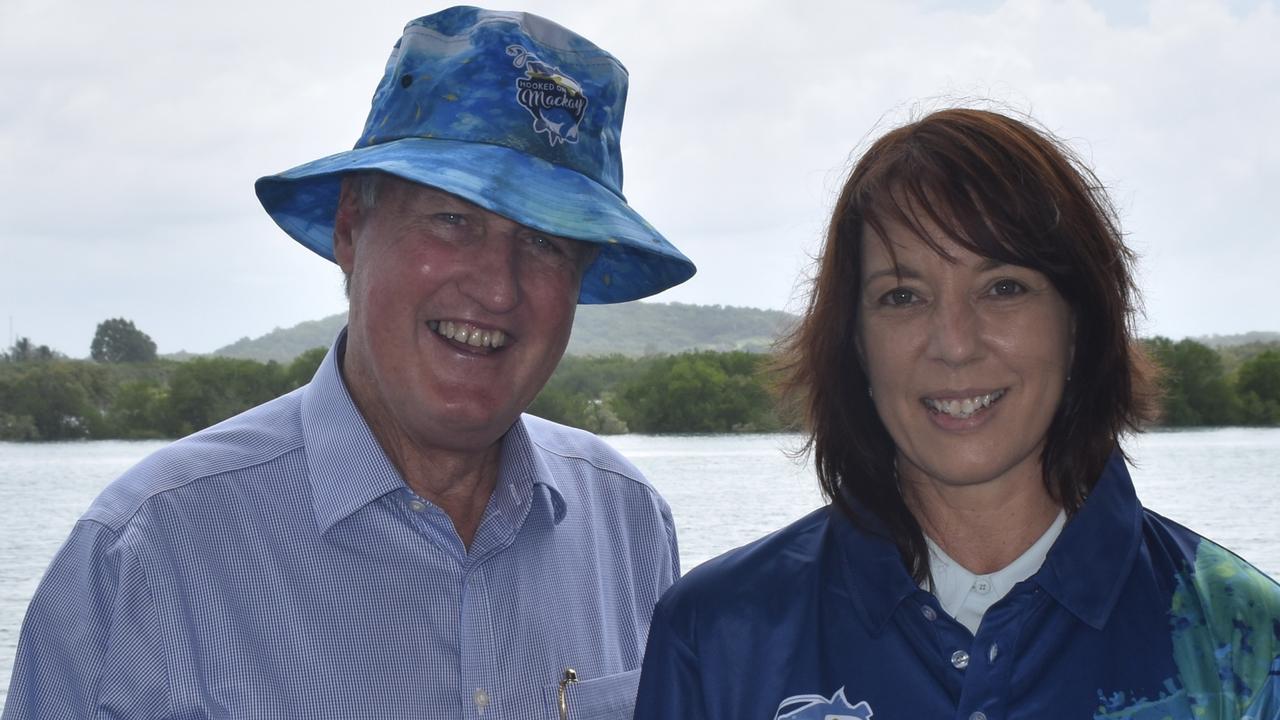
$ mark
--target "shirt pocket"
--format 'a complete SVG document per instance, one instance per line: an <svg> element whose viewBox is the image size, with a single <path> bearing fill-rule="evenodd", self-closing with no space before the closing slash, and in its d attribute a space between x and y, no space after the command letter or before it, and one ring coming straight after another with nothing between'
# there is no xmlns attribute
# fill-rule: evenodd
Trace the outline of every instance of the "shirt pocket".
<svg viewBox="0 0 1280 720"><path fill-rule="evenodd" d="M632 720L638 687L640 669L596 678L583 679L565 686L565 695L568 711L567 720ZM544 688L545 704L549 711L546 717L552 720L560 720L560 687L558 683Z"/></svg>

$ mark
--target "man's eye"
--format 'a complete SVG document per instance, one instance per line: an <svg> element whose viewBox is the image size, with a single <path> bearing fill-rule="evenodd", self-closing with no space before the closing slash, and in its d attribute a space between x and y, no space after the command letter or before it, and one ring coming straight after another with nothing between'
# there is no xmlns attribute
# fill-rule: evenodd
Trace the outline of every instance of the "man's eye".
<svg viewBox="0 0 1280 720"><path fill-rule="evenodd" d="M891 290L881 297L881 304L892 306L899 306L911 304L916 298L915 294L910 290L903 288L896 288Z"/></svg>
<svg viewBox="0 0 1280 720"><path fill-rule="evenodd" d="M548 236L535 234L528 236L527 241L530 245L539 251L557 254L563 254L563 250L557 242Z"/></svg>
<svg viewBox="0 0 1280 720"><path fill-rule="evenodd" d="M1027 291L1025 286L1015 280L1009 279L1003 279L993 283L991 290L991 294L999 296L1012 296L1021 294Z"/></svg>
<svg viewBox="0 0 1280 720"><path fill-rule="evenodd" d="M462 225L465 221L465 216L458 213L452 213L444 212L435 214L435 218L441 222L450 225Z"/></svg>

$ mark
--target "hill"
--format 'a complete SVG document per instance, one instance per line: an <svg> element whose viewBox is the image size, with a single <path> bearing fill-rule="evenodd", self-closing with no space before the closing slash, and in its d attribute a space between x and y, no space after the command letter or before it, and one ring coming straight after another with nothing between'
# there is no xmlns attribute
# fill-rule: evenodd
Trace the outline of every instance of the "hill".
<svg viewBox="0 0 1280 720"><path fill-rule="evenodd" d="M318 320L302 322L290 328L278 328L258 338L245 337L231 344L213 351L211 355L255 360L263 362L274 360L281 363L288 362L307 350L317 347L328 347L346 322L346 313L341 313Z"/></svg>
<svg viewBox="0 0 1280 720"><path fill-rule="evenodd" d="M796 320L795 316L780 311L716 305L707 306L677 303L648 303L635 302L616 305L579 305L567 354L578 356L596 356L619 354L633 357L660 354L672 354L694 350L765 352L776 338Z"/></svg>
<svg viewBox="0 0 1280 720"><path fill-rule="evenodd" d="M1263 332L1255 331L1242 334L1228 335L1213 335L1191 338L1200 343L1215 349L1252 345L1272 345L1280 342L1280 332Z"/></svg>
<svg viewBox="0 0 1280 720"><path fill-rule="evenodd" d="M797 318L782 311L714 305L709 306L675 303L650 303L635 302L616 305L579 305L567 354L578 356L596 356L619 354L632 357L700 350L764 352L775 338ZM308 349L329 345L345 322L345 313L305 322L290 328L279 328L258 338L245 338L214 351L211 355L286 363Z"/></svg>

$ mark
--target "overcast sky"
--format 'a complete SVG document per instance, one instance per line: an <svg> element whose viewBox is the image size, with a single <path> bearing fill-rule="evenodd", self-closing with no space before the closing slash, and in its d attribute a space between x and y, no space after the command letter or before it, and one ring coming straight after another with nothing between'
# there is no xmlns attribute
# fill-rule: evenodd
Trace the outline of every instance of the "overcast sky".
<svg viewBox="0 0 1280 720"><path fill-rule="evenodd" d="M855 152L869 138L926 110L983 97L1031 115L1075 146L1112 189L1131 245L1140 253L1147 314L1142 330L1174 337L1280 329L1280 201L1280 9L1274 0L1067 1L735 2L628 0L593 3L530 0L523 6L582 33L620 58L633 78L623 138L627 200L700 266L696 278L654 300L798 310L797 284L819 243L825 218ZM74 357L85 357L98 321L127 317L155 339L161 352L207 352L236 340L344 310L338 269L292 242L262 211L251 188L255 179L352 146L388 53L406 21L444 6L385 0L367 3L240 0L201 5L168 1L0 0L0 340L24 335Z"/></svg>

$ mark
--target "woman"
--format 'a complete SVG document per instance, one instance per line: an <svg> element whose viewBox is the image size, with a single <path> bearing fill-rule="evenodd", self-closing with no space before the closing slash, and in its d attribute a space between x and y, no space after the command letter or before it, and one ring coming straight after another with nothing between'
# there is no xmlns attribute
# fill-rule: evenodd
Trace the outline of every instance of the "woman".
<svg viewBox="0 0 1280 720"><path fill-rule="evenodd" d="M1094 175L1052 137L1008 116L977 110L946 110L890 132L872 145L853 170L836 205L807 313L787 344L785 392L802 409L818 476L832 505L694 570L663 597L653 619L637 705L637 720L1021 718L1280 718L1280 587L1230 552L1140 506L1118 440L1152 418L1154 376L1133 335L1133 256L1123 243L1114 211Z"/></svg>

